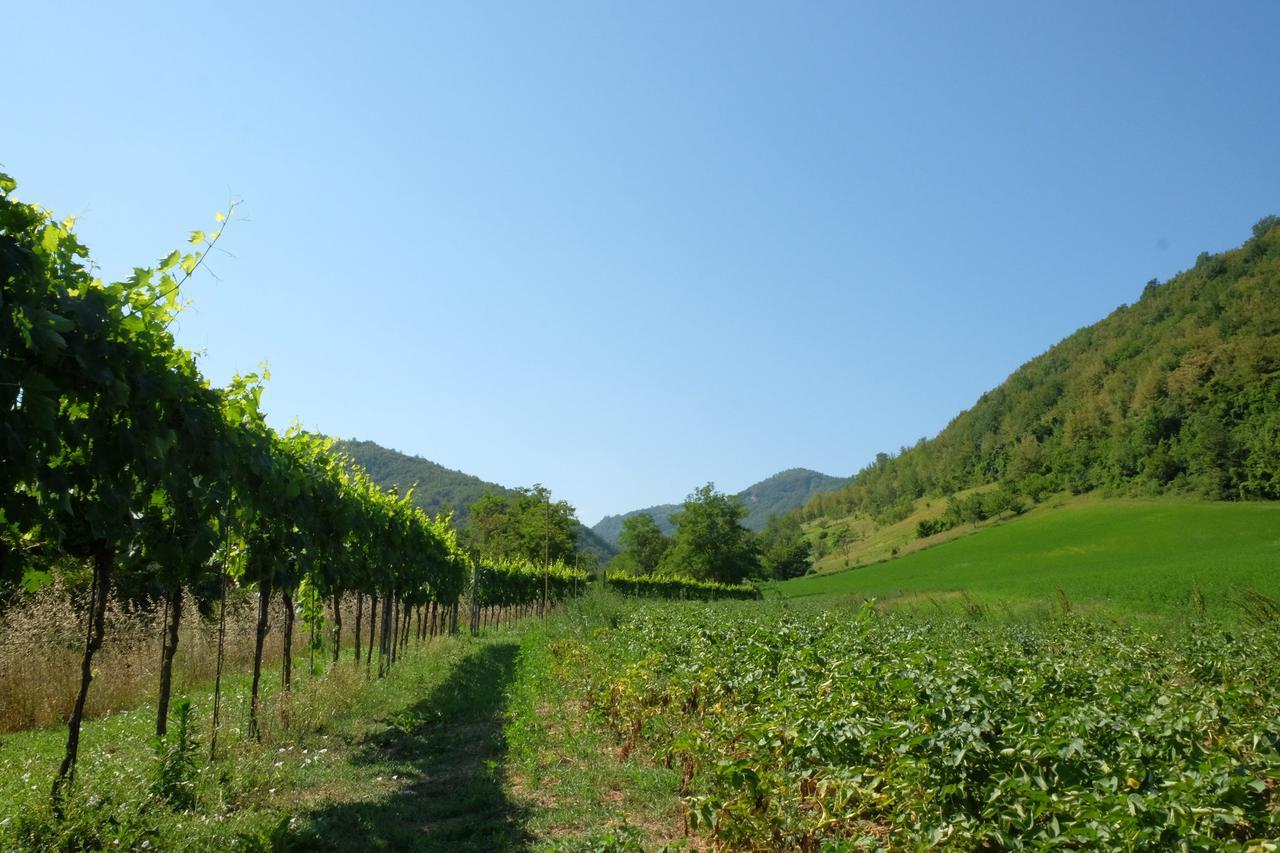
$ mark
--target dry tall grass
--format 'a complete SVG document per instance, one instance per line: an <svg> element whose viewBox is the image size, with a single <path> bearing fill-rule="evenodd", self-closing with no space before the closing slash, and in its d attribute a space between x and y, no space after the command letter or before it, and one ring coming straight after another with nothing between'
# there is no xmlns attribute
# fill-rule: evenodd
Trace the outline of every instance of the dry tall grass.
<svg viewBox="0 0 1280 853"><path fill-rule="evenodd" d="M0 731L24 730L68 718L76 694L86 631L86 615L64 586L56 582L0 611ZM155 702L158 689L163 608L137 609L114 600L109 603L105 641L93 661L94 676L86 707L87 718ZM174 696L199 685L211 683L215 675L218 622L201 618L194 600L188 598L183 605L184 619L174 663ZM257 608L256 594L239 592L228 599L224 672L246 671L252 665ZM264 666L278 666L282 656L283 614L278 598L271 610L272 625L264 655ZM294 653L306 651L305 627L295 619ZM344 615L344 644L349 644L355 611Z"/></svg>

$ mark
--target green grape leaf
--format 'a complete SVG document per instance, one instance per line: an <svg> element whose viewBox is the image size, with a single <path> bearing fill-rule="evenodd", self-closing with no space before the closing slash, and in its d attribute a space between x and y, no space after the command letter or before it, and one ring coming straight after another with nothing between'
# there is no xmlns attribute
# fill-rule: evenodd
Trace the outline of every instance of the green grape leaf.
<svg viewBox="0 0 1280 853"><path fill-rule="evenodd" d="M27 569L23 574L21 581L23 588L29 593L35 593L52 582L53 578L49 572L33 569Z"/></svg>

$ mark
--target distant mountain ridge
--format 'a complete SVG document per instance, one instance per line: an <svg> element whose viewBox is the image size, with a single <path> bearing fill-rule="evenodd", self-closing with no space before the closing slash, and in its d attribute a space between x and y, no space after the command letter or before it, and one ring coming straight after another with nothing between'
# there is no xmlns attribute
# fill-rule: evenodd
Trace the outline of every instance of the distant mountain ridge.
<svg viewBox="0 0 1280 853"><path fill-rule="evenodd" d="M749 511L742 524L752 530L761 530L772 515L785 513L802 506L815 494L838 489L849 483L851 478L836 477L808 469L795 468L782 471L743 490L735 495ZM675 529L669 518L670 514L680 509L681 504L664 504L615 515L606 516L590 529L607 544L616 546L625 519L642 513L649 514L665 534L670 535Z"/></svg>
<svg viewBox="0 0 1280 853"><path fill-rule="evenodd" d="M470 506L483 495L489 493L512 495L515 490L445 466L419 456L405 454L368 440L337 440L336 449L347 454L366 471L374 481L385 488L394 486L402 493L413 487L413 501L425 511L435 514L447 508L452 509L458 527L466 526ZM580 524L578 542L581 551L595 554L603 561L610 559L616 551L589 528Z"/></svg>
<svg viewBox="0 0 1280 853"><path fill-rule="evenodd" d="M670 514L680 509L680 504L664 504L615 515L605 516L590 529L604 541L617 546L624 521L639 514L647 514L651 516L665 535L671 535L676 526L669 520Z"/></svg>

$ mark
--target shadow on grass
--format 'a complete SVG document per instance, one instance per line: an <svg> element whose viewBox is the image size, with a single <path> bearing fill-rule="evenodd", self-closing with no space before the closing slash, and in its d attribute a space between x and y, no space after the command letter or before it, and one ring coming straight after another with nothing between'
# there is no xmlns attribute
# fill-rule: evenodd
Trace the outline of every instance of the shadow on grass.
<svg viewBox="0 0 1280 853"><path fill-rule="evenodd" d="M482 646L456 665L451 676L420 702L395 717L390 728L366 741L356 762L389 766L409 777L409 784L382 799L326 805L312 812L305 832L278 840L277 850L377 850L466 851L521 850L530 846L521 811L506 795L503 785L505 691L513 676L518 643L502 642Z"/></svg>

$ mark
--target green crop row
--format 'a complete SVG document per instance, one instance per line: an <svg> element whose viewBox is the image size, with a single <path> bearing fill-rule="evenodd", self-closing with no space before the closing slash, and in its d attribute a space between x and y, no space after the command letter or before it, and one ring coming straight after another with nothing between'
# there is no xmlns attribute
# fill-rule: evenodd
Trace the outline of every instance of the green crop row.
<svg viewBox="0 0 1280 853"><path fill-rule="evenodd" d="M743 600L756 600L762 598L759 590L750 584L735 585L677 575L650 575L640 576L618 575L608 577L606 582L609 589L622 595L652 598L681 599L705 601L726 599Z"/></svg>
<svg viewBox="0 0 1280 853"><path fill-rule="evenodd" d="M549 601L558 601L578 595L588 587L589 574L557 560L546 567L523 560L497 560L482 563L477 573L473 574L471 594L480 607L514 607L540 602L545 592Z"/></svg>
<svg viewBox="0 0 1280 853"><path fill-rule="evenodd" d="M1280 836L1280 632L1268 625L1229 633L1210 624L1172 636L1069 617L1030 623L882 615L868 606L857 612L808 612L732 604L643 606L614 628L568 644L563 655L593 707L621 743L621 756L642 755L680 769L690 825L729 850L880 848L1261 849L1255 842Z"/></svg>

